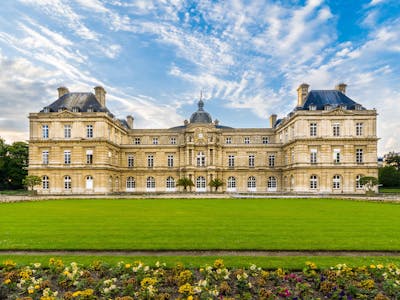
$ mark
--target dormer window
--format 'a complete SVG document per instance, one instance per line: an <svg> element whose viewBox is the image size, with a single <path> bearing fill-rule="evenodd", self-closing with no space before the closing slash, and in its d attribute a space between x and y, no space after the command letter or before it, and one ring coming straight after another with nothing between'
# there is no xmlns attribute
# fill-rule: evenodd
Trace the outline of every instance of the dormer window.
<svg viewBox="0 0 400 300"><path fill-rule="evenodd" d="M62 112L62 111L66 110L66 107L59 107L58 110L58 112Z"/></svg>
<svg viewBox="0 0 400 300"><path fill-rule="evenodd" d="M356 104L355 106L355 110L362 110L362 106L360 104Z"/></svg>
<svg viewBox="0 0 400 300"><path fill-rule="evenodd" d="M309 105L309 110L312 111L316 110L317 108L317 106L313 104Z"/></svg>
<svg viewBox="0 0 400 300"><path fill-rule="evenodd" d="M89 106L87 109L87 112L94 112L94 110L93 106Z"/></svg>
<svg viewBox="0 0 400 300"><path fill-rule="evenodd" d="M324 110L328 111L332 109L332 106L328 104L324 106Z"/></svg>
<svg viewBox="0 0 400 300"><path fill-rule="evenodd" d="M44 111L43 109L44 113L49 113L50 111L50 107L44 107Z"/></svg>
<svg viewBox="0 0 400 300"><path fill-rule="evenodd" d="M72 112L79 112L80 111L79 107L74 106L73 108L72 106Z"/></svg>
<svg viewBox="0 0 400 300"><path fill-rule="evenodd" d="M341 105L339 106L342 110L346 110L347 108L347 106L345 105Z"/></svg>

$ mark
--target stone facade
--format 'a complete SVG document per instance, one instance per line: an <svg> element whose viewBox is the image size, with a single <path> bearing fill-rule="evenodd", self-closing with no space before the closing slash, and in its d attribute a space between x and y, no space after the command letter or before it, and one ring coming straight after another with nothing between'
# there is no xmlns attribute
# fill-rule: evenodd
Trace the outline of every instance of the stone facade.
<svg viewBox="0 0 400 300"><path fill-rule="evenodd" d="M195 185L191 191L204 192L211 191L209 181L217 178L223 181L222 191L244 193L292 192L297 193L364 193L363 187L356 181L362 176L377 176L377 158L376 111L366 109L345 96L346 84L337 85L336 90L308 92L308 85L303 84L299 87L297 107L285 118L277 120L276 114L271 116L269 127L255 128L234 128L222 126L203 109L204 103L200 99L198 109L184 125L168 129L138 129L134 127L134 119L129 115L126 120L118 120L106 108L106 93L102 87L95 87L95 93L70 93L65 87L59 88L59 99L38 113L30 113L29 174L40 176L43 182L37 191L42 194L95 194L145 192L176 192L184 188L176 186L178 178L190 177Z"/></svg>

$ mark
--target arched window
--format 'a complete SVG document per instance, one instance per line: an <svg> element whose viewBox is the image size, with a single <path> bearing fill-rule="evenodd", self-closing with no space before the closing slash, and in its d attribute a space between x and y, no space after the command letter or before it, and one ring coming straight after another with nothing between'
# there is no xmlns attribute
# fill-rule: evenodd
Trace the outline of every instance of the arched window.
<svg viewBox="0 0 400 300"><path fill-rule="evenodd" d="M166 183L166 190L169 191L175 191L175 181L173 177L169 176L168 178L167 176Z"/></svg>
<svg viewBox="0 0 400 300"><path fill-rule="evenodd" d="M311 175L310 178L310 189L317 189L318 187L318 177L315 175Z"/></svg>
<svg viewBox="0 0 400 300"><path fill-rule="evenodd" d="M250 176L248 179L247 184L248 190L251 191L256 191L256 178L254 176Z"/></svg>
<svg viewBox="0 0 400 300"><path fill-rule="evenodd" d="M277 182L276 177L272 176L271 175L268 179L267 186L267 190L270 191L276 191L277 189Z"/></svg>
<svg viewBox="0 0 400 300"><path fill-rule="evenodd" d="M201 192L205 192L206 190L206 181L205 177L201 176L199 176L198 178L197 176L196 183L196 191Z"/></svg>
<svg viewBox="0 0 400 300"><path fill-rule="evenodd" d="M332 185L333 189L340 189L341 187L341 176L339 175L335 175L334 174L333 179Z"/></svg>
<svg viewBox="0 0 400 300"><path fill-rule="evenodd" d="M134 177L130 176L128 178L127 176L126 183L126 190L129 191L134 191L135 189L135 181Z"/></svg>
<svg viewBox="0 0 400 300"><path fill-rule="evenodd" d="M49 177L46 175L42 177L42 189L44 190L48 190L49 188Z"/></svg>
<svg viewBox="0 0 400 300"><path fill-rule="evenodd" d="M363 185L361 184L360 179L364 176L362 175L357 175L356 178L356 189L363 189Z"/></svg>
<svg viewBox="0 0 400 300"><path fill-rule="evenodd" d="M154 177L150 177L152 176L148 177L147 178L146 183L146 187L147 191L155 191L155 181Z"/></svg>
<svg viewBox="0 0 400 300"><path fill-rule="evenodd" d="M87 175L89 176L86 176L86 189L93 189L93 177L91 175Z"/></svg>
<svg viewBox="0 0 400 300"><path fill-rule="evenodd" d="M64 189L70 190L72 186L72 184L71 186L72 181L70 176L64 176Z"/></svg>
<svg viewBox="0 0 400 300"><path fill-rule="evenodd" d="M204 167L205 165L205 156L203 152L198 152L197 157L197 166L200 167Z"/></svg>
<svg viewBox="0 0 400 300"><path fill-rule="evenodd" d="M227 185L227 191L236 191L236 178L232 176L230 176L229 178L228 176Z"/></svg>

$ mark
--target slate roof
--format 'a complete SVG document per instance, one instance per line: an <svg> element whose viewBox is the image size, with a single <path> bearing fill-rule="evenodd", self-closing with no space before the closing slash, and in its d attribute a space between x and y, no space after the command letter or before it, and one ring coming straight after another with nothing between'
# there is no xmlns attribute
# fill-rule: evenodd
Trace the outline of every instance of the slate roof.
<svg viewBox="0 0 400 300"><path fill-rule="evenodd" d="M198 105L198 110L191 115L190 119L190 123L212 123L212 119L210 114L205 111L204 112L203 106L204 108L204 102L201 100L199 100Z"/></svg>
<svg viewBox="0 0 400 300"><path fill-rule="evenodd" d="M308 94L305 101L304 105L302 107L298 107L297 109L304 110L309 110L310 105L315 105L317 110L324 110L325 105L329 105L333 107L346 106L346 109L352 110L356 109L356 105L361 105L354 101L341 92L337 90L311 90ZM365 109L365 108L361 106L361 109Z"/></svg>
<svg viewBox="0 0 400 300"><path fill-rule="evenodd" d="M52 112L57 112L60 108L72 111L73 107L78 107L80 112L87 112L90 107L93 112L106 112L112 115L106 107L102 107L93 93L67 93L62 96L54 102L46 107ZM44 113L44 110L39 111Z"/></svg>

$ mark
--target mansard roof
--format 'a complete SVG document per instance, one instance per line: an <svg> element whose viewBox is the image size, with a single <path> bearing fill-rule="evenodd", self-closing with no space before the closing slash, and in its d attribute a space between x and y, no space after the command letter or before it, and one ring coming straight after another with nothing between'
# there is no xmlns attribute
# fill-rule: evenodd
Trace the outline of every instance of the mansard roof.
<svg viewBox="0 0 400 300"><path fill-rule="evenodd" d="M306 98L303 106L298 108L298 109L302 110L306 110L310 109L310 106L316 106L316 110L324 110L325 106L329 105L333 107L346 106L346 109L352 110L356 109L356 105L359 105L362 109L366 109L348 97L340 91L336 90L311 90L308 94Z"/></svg>
<svg viewBox="0 0 400 300"><path fill-rule="evenodd" d="M61 109L65 109L71 111L75 108L78 108L80 112L85 112L89 111L96 112L106 112L112 115L106 107L102 107L96 97L93 93L77 93L67 93L59 98L54 102L48 106L49 112L56 112ZM39 111L44 113L44 110Z"/></svg>

